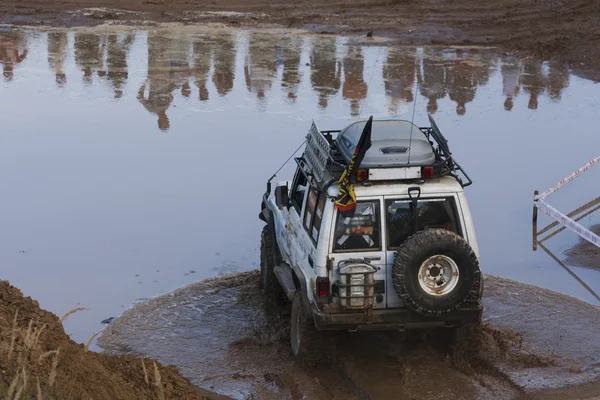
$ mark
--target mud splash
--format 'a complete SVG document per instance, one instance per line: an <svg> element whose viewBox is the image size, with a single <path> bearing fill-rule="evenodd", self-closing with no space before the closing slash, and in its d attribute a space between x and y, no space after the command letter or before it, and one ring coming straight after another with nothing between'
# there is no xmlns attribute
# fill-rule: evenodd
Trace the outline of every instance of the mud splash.
<svg viewBox="0 0 600 400"><path fill-rule="evenodd" d="M198 283L136 306L114 322L100 339L100 345L111 354L130 353L155 357L165 363L174 364L197 386L237 399L256 398L358 399L362 398L383 399L396 398L401 395L408 399L517 399L526 396L550 395L553 389L592 381L600 375L600 369L594 366L594 354L600 354L593 339L600 331L595 322L600 316L599 308L547 290L494 277L486 277L486 322L480 327L470 329L454 348L445 330L438 330L409 333L338 333L335 338L336 348L331 365L309 370L296 365L289 352L289 316L265 311L258 285L258 273L250 272ZM559 344L553 337L561 337Z"/></svg>

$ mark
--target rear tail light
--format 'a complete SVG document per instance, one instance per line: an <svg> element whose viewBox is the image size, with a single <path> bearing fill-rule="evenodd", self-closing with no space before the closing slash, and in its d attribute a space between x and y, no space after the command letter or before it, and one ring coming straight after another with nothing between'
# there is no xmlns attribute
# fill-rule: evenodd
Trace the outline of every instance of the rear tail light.
<svg viewBox="0 0 600 400"><path fill-rule="evenodd" d="M434 168L432 167L423 167L422 172L422 177L425 178L432 178L434 175Z"/></svg>
<svg viewBox="0 0 600 400"><path fill-rule="evenodd" d="M357 171L357 181L359 182L363 182L368 180L369 175L368 170L364 169L360 169L358 170Z"/></svg>
<svg viewBox="0 0 600 400"><path fill-rule="evenodd" d="M330 281L328 277L317 277L316 282L316 293L319 301L327 301L329 297L330 291Z"/></svg>

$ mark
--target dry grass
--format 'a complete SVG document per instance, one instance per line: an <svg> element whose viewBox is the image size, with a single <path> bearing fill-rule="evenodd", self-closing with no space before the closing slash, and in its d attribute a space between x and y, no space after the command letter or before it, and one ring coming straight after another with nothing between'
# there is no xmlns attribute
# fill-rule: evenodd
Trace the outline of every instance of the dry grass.
<svg viewBox="0 0 600 400"><path fill-rule="evenodd" d="M146 384L149 385L149 380L147 370L145 366L144 360L142 359L141 358L142 367L144 374Z"/></svg>
<svg viewBox="0 0 600 400"><path fill-rule="evenodd" d="M7 356L8 365L14 365L9 371L5 371L8 375L11 371L14 375L11 379L5 398L7 400L15 400L23 398L35 398L41 400L44 398L42 388L44 383L50 387L52 387L56 379L59 361L60 349L49 351L42 354L36 359L32 359L32 355L40 351L40 339L47 328L47 324L40 325L33 320L28 321L27 328L22 328L18 326L18 317L19 313L17 309L13 319L12 330L10 333L10 343ZM47 358L53 356L53 358L48 377L46 382L40 381L40 377L36 377L35 384L29 373L34 370L35 364L40 364ZM86 308L77 308L68 312L61 320L62 322L67 316ZM29 383L32 387L28 388Z"/></svg>
<svg viewBox="0 0 600 400"><path fill-rule="evenodd" d="M94 339L99 335L103 332L102 331L98 331L92 335L88 341L85 346L85 351L88 351L89 347Z"/></svg>
<svg viewBox="0 0 600 400"><path fill-rule="evenodd" d="M76 307L78 308L74 308L69 311L62 316L59 321L62 323L71 315L77 312L87 310L89 309L85 307Z"/></svg>
<svg viewBox="0 0 600 400"><path fill-rule="evenodd" d="M0 394L1 400L18 400L31 399L42 400L52 395L59 371L59 367L61 351L60 347L55 350L41 352L44 339L44 333L48 331L46 324L42 324L30 319L25 327L22 320L19 324L19 309L14 314L12 326L12 331L8 332L10 339L7 354L6 347L1 351L7 356L8 371L1 371L6 379L5 383L9 384L6 392ZM161 374L157 362L153 363L154 371L152 379L142 358L142 368L146 384L155 393L153 397L159 400L166 400ZM59 320L62 322L73 313L88 309L83 307L77 307L68 312ZM96 333L90 338L85 346L85 351L87 351L92 342L102 331ZM4 383L4 379L0 379L0 384Z"/></svg>
<svg viewBox="0 0 600 400"><path fill-rule="evenodd" d="M159 400L165 400L165 399L161 377L157 364L154 361L155 382L156 387L158 391L158 396Z"/></svg>

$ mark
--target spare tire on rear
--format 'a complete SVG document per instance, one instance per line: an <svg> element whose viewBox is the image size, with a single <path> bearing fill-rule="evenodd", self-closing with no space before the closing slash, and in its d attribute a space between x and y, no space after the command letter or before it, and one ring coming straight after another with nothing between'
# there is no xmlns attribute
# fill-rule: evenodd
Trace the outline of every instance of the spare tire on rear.
<svg viewBox="0 0 600 400"><path fill-rule="evenodd" d="M408 238L400 247L395 258L392 271L394 287L398 295L407 307L424 315L433 316L440 316L445 313L458 309L478 288L477 284L480 280L480 271L478 258L467 242L457 234L443 229L427 229Z"/></svg>

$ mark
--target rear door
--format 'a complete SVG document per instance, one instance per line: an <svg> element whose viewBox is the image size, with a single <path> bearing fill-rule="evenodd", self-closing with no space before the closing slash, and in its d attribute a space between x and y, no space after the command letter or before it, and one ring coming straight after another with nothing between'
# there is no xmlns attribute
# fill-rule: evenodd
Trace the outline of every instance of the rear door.
<svg viewBox="0 0 600 400"><path fill-rule="evenodd" d="M382 209L383 197L371 197L362 199L357 202L357 208L353 218L343 218L338 210L333 220L332 233L330 243L330 257L333 261L334 281L341 280L336 271L340 261L355 259L366 259L379 270L374 274L375 282L375 295L374 308L387 308L387 303L385 293L387 272L386 265L385 240Z"/></svg>
<svg viewBox="0 0 600 400"><path fill-rule="evenodd" d="M456 195L437 195L433 197L422 197L418 200L416 210L415 210L411 200L406 196L388 196L384 198L384 219L387 245L385 255L388 268L386 291L387 303L389 308L402 307L403 305L394 288L392 276L394 260L399 247L403 244L405 240L413 234L414 230L421 231L426 229L437 228L450 230L462 236L464 229L458 212Z"/></svg>

